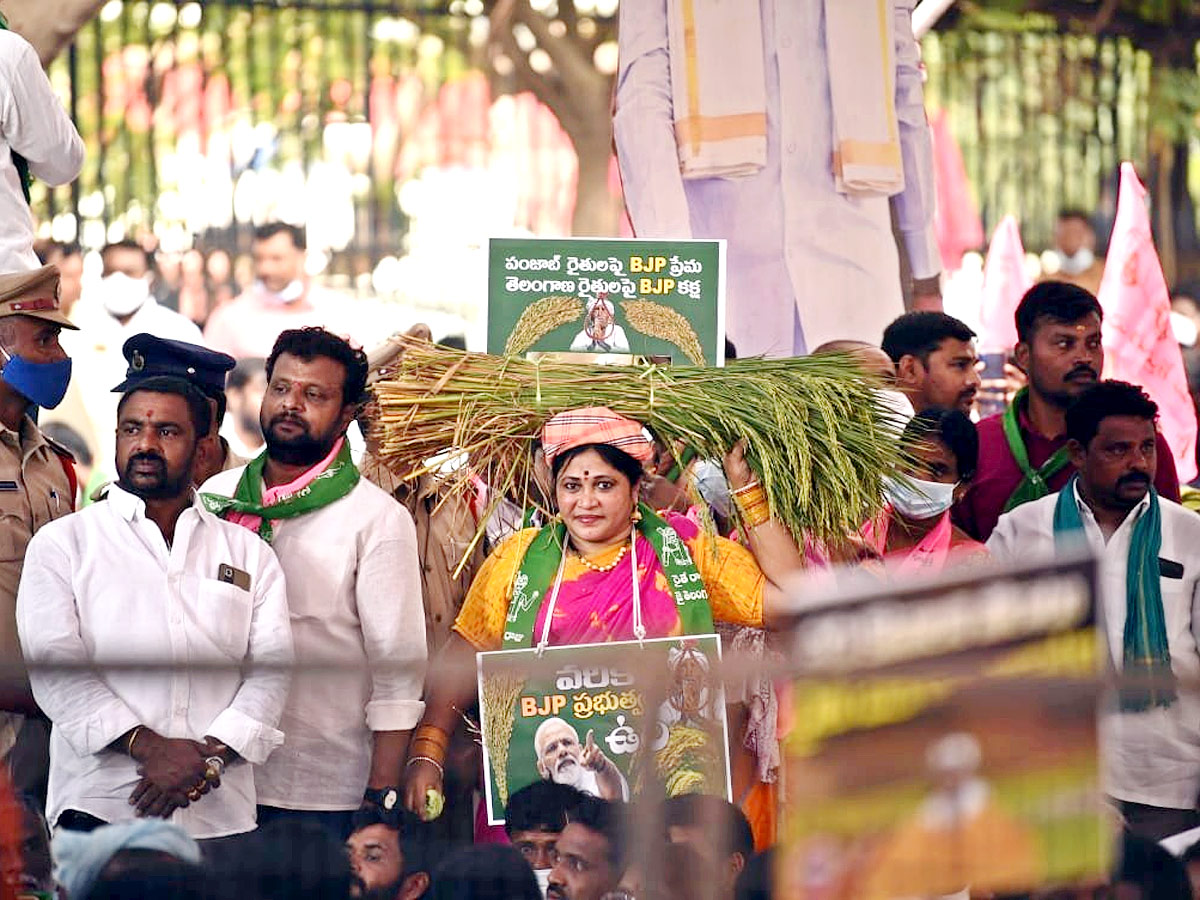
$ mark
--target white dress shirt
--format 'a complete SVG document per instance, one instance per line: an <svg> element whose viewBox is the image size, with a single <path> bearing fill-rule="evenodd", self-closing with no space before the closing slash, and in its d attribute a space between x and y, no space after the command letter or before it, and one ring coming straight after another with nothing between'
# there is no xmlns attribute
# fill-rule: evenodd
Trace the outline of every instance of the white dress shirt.
<svg viewBox="0 0 1200 900"><path fill-rule="evenodd" d="M31 211L24 197L19 175L12 160L13 151L24 156L33 175L53 186L65 184L77 177L84 163L85 149L83 142L51 86L34 49L25 39L10 31L0 31L0 272L10 272L36 269L40 264L33 250L34 228Z"/></svg>
<svg viewBox="0 0 1200 900"><path fill-rule="evenodd" d="M1170 809L1195 809L1200 785L1200 699L1195 690L1181 690L1172 706L1140 712L1123 712L1107 702L1102 710L1100 727L1106 792L1117 799ZM1200 681L1200 653L1197 642L1200 571L1200 516L1160 496L1162 532L1160 559L1183 565L1183 578L1159 577L1172 670L1181 683ZM1113 666L1119 670L1123 662L1123 633L1126 614L1126 564L1135 522L1148 509L1148 497L1138 504L1106 542L1095 517L1076 491L1073 498L1078 505L1088 544L1100 558L1099 618ZM1053 495L1025 504L1002 516L986 545L993 558L1013 562L1054 554L1053 514L1059 496Z"/></svg>
<svg viewBox="0 0 1200 900"><path fill-rule="evenodd" d="M247 832L255 827L255 791L251 764L262 764L284 738L277 728L289 687L286 672L240 672L243 663L289 664L293 657L283 572L271 549L254 534L211 515L197 503L181 512L170 548L157 525L146 517L144 501L113 485L106 500L44 526L30 541L17 600L18 629L25 657L32 662L92 663L229 663L230 670L206 673L133 671L30 673L34 696L52 721L48 816L52 824L65 809L75 809L113 823L135 817L128 800L139 779L133 759L108 745L139 724L166 737L202 740L208 734L229 745L244 759L229 766L218 788L169 819L200 839ZM249 590L217 578L225 564L249 575Z"/></svg>
<svg viewBox="0 0 1200 900"><path fill-rule="evenodd" d="M364 667L344 674L321 671L297 673L282 721L286 742L256 774L259 804L289 809L329 811L358 809L368 781L372 752L372 732L412 729L425 709L421 699L426 662L425 625L415 528L407 509L363 477L349 494L319 510L275 523L273 545L286 574L297 662ZM213 475L201 490L231 497L244 466ZM369 674L365 666L378 663L394 667Z"/></svg>
<svg viewBox="0 0 1200 900"><path fill-rule="evenodd" d="M849 197L837 192L834 181L830 91L824 32L824 0L760 0L767 104L767 151L765 167L753 176L682 180L674 135L665 0L638 0L620 5L620 53L614 133L627 204L636 235L643 238L727 238L727 332L741 356L799 354L831 339L861 339L876 345L886 325L903 312L897 251L891 228L888 197ZM893 0L896 52L895 95L906 188L893 200L915 278L937 275L941 267L933 231L934 187L930 131L925 115L918 49L911 27L912 0Z"/></svg>

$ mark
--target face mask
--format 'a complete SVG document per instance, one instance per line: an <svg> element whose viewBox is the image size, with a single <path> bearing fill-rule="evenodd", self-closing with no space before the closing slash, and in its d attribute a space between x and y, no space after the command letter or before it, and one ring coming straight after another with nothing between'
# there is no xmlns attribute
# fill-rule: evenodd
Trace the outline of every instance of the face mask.
<svg viewBox="0 0 1200 900"><path fill-rule="evenodd" d="M1090 268L1094 261L1094 252L1090 249L1085 247L1079 249L1075 254L1068 256L1060 251L1056 251L1060 266L1060 271L1067 275L1074 276L1081 274Z"/></svg>
<svg viewBox="0 0 1200 900"><path fill-rule="evenodd" d="M134 278L121 272L116 272L102 278L100 285L100 299L106 310L114 317L123 318L131 315L141 308L150 296L149 277Z"/></svg>
<svg viewBox="0 0 1200 900"><path fill-rule="evenodd" d="M60 404L66 392L71 376L72 364L69 358L49 363L36 363L11 355L1 347L0 352L5 358L5 365L0 374L0 379L39 407L51 410Z"/></svg>
<svg viewBox="0 0 1200 900"><path fill-rule="evenodd" d="M282 304L291 304L302 297L304 290L304 283L299 280L293 280L280 291L276 292L269 290L261 280L256 283L257 290L269 299Z"/></svg>
<svg viewBox="0 0 1200 900"><path fill-rule="evenodd" d="M540 891L543 898L546 897L551 871L551 869L534 869L533 871Z"/></svg>
<svg viewBox="0 0 1200 900"><path fill-rule="evenodd" d="M886 498L896 512L909 520L924 520L937 517L949 509L953 503L953 495L956 485L911 478L903 481L889 479L885 479L884 492Z"/></svg>

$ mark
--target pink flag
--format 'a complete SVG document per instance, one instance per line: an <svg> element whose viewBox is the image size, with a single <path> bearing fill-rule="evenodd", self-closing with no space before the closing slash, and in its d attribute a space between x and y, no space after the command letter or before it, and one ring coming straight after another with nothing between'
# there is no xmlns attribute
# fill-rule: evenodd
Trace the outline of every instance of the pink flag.
<svg viewBox="0 0 1200 900"><path fill-rule="evenodd" d="M961 150L950 129L945 109L934 114L931 124L936 196L935 235L946 272L957 270L966 251L978 249L983 243L984 235L982 222L972 195Z"/></svg>
<svg viewBox="0 0 1200 900"><path fill-rule="evenodd" d="M1020 300L1033 283L1025 267L1025 255L1017 222L1011 214L1004 217L994 231L989 245L985 267L980 320L981 324L980 347L984 353L1008 352L1018 342L1014 318Z"/></svg>
<svg viewBox="0 0 1200 900"><path fill-rule="evenodd" d="M1171 330L1169 292L1152 239L1144 188L1130 162L1121 165L1121 177L1117 211L1099 295L1104 314L1105 376L1141 385L1159 406L1161 430L1172 450L1181 483L1192 481L1198 473L1195 458L1197 431L1195 411L1188 389L1181 352Z"/></svg>

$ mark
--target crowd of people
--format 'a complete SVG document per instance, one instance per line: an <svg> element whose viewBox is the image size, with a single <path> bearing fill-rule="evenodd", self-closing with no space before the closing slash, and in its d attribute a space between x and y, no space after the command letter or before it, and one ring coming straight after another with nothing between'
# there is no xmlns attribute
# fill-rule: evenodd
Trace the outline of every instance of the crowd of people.
<svg viewBox="0 0 1200 900"><path fill-rule="evenodd" d="M537 738L541 781L511 796L503 835L480 821L478 742L471 729L476 651L722 632L733 647L773 627L789 577L837 561L905 578L994 559L1015 562L1083 541L1102 559L1101 617L1114 668L1153 679L1103 710L1104 786L1132 840L1156 841L1199 829L1200 743L1193 683L1200 667L1190 613L1200 577L1200 518L1185 508L1152 402L1138 386L1102 380L1101 307L1085 289L1058 281L1035 285L1018 306L1015 358L1027 382L1001 415L971 421L980 381L972 331L943 312L909 312L889 325L876 347L852 341L827 346L875 375L904 457L902 473L886 481L883 511L823 560L775 519L738 444L705 479L717 521L742 533L714 537L687 514L697 495L684 488L699 464L677 465L641 424L604 408L567 410L548 419L536 454L551 522L499 530L455 572L486 504L444 493L435 475L409 482L379 461L371 383L388 372L400 342L369 355L323 327L275 318L258 388L233 356L172 333L137 332L122 343L125 370L115 384L113 480L89 490L68 452L31 415L58 407L74 378L59 336L88 326L63 314L57 267L0 276L0 408L6 536L4 632L10 654L34 665L4 691L5 743L16 803L44 835L53 828L57 879L77 896L112 896L132 882L188 895L286 896L284 881L321 896L644 897L757 896L769 891L779 763L761 765L779 728L751 689L730 696L735 800L689 794L668 799L653 829L610 759L571 729ZM32 859L13 871L31 890L44 882ZM674 596L679 571L704 591ZM361 451L351 449L353 429L369 435ZM662 533L677 536L679 549L663 552Z"/></svg>
<svg viewBox="0 0 1200 900"><path fill-rule="evenodd" d="M85 290L78 247L46 244L36 262L29 206L16 203L0 234L0 656L10 667L0 689L0 871L6 891L37 898L179 897L598 900L770 897L779 858L782 702L769 676L727 686L731 796L638 794L602 748L562 719L546 719L533 738L539 779L508 796L501 831L484 811L475 659L477 652L721 634L730 649L766 658L793 580L836 563L903 579L1088 546L1100 562L1098 629L1123 686L1101 710L1102 787L1125 832L1115 896L1188 897L1200 833L1200 648L1193 619L1200 569L1200 518L1187 509L1154 401L1137 385L1103 379L1102 309L1095 295L1098 262L1073 213L1060 220L1061 276L1030 288L1016 309L1012 372L1022 383L1000 413L975 419L982 385L974 331L937 308L937 268L927 236L933 189L904 159L927 153L914 41L888 22L911 11L900 2L871 26L874 44L894 33L902 138L889 137L886 172L862 173L854 136L795 165L794 122L773 114L827 88L792 66L791 33L818 33L790 15L765 24L707 13L699 26L713 66L726 31L770 73L745 136L763 177L744 182L747 216L790 245L741 287L741 296L768 296L771 315L741 303L731 321L761 349L832 354L873 375L880 416L900 449L901 469L885 479L880 512L839 543L807 541L778 519L738 440L721 460L681 460L640 423L605 407L560 410L546 421L533 457L541 510L507 509L485 521L490 485L471 498L449 492L434 473L395 472L383 460L373 388L405 346L378 333L370 355L342 335L340 302L307 276L305 230L269 222L254 233L252 273L236 291L229 258L188 253L167 271L139 242L118 239L98 250L102 276ZM675 237L703 224L711 189L726 176L703 165L662 204L651 203L666 128L642 148L646 97L671 93L666 22L624 6L617 140L636 218ZM27 171L58 184L78 174L83 147L21 39L0 30L0 60L24 67L18 104L56 114L0 124L0 198L14 202ZM793 250L811 234L886 260L887 303L866 304L841 338L837 303L800 311L796 298L843 279L844 263L809 274ZM862 340L901 306L885 198L903 188L899 222L915 267L918 307ZM812 48L845 84L862 28L829 3L831 47ZM846 207L840 230L802 221L804 180L818 181ZM612 303L594 302L588 315L614 325ZM869 94L892 105L883 70ZM847 291L880 295L874 276Z"/></svg>

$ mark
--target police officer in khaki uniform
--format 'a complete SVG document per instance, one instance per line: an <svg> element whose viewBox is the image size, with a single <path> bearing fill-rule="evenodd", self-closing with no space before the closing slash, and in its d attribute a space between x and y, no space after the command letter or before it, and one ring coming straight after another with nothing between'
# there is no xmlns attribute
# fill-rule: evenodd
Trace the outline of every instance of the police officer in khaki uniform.
<svg viewBox="0 0 1200 900"><path fill-rule="evenodd" d="M0 659L7 663L21 658L15 618L16 595L27 544L35 532L50 521L73 512L77 485L70 451L46 438L34 422L35 407L52 408L61 402L70 379L71 363L58 340L62 328L77 329L59 309L59 271L53 265L32 271L0 275L0 507ZM48 760L47 730L40 718L31 718L23 729L24 714L40 716L27 683L6 682L0 692L0 740L0 755L7 755L17 787L44 795L44 782Z"/></svg>
<svg viewBox="0 0 1200 900"><path fill-rule="evenodd" d="M461 572L454 576L458 563L474 539L478 521L466 499L441 492L436 478L427 474L412 482L395 475L378 457L378 438L371 427L378 414L377 402L369 402L358 419L366 441L366 451L358 467L361 475L390 494L410 512L416 528L425 611L427 648L431 658L450 636L452 625L485 555L482 541L477 542ZM472 840L474 823L472 800L480 768L477 745L461 723L454 734L447 758L445 778L446 813L430 824L434 838L450 842ZM368 386L390 375L404 348L393 336L368 353ZM417 324L406 335L430 340L429 326Z"/></svg>

